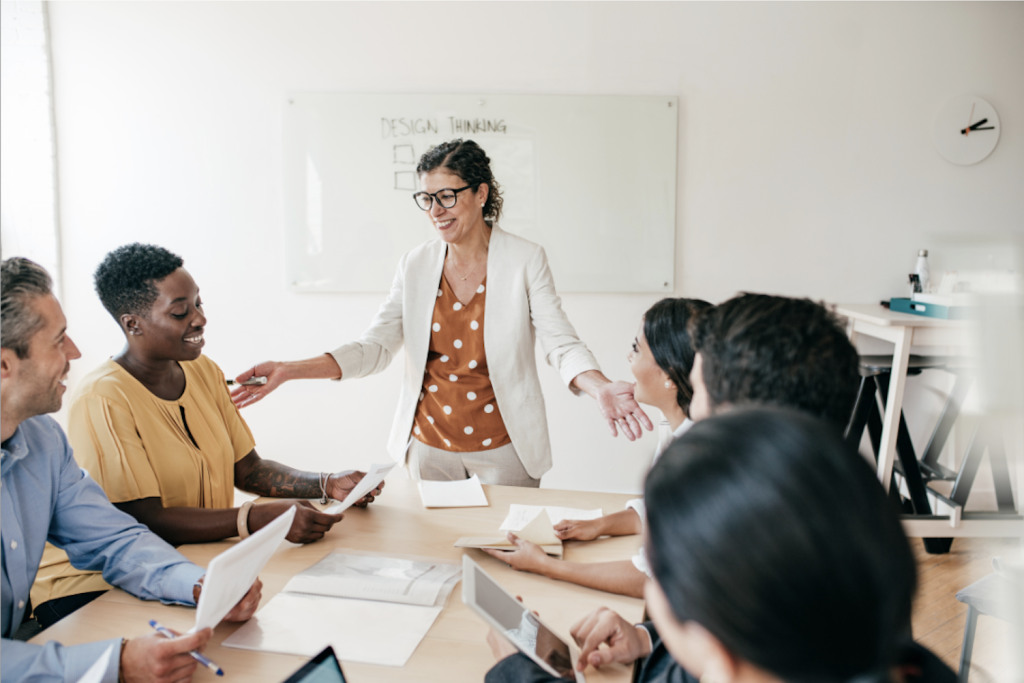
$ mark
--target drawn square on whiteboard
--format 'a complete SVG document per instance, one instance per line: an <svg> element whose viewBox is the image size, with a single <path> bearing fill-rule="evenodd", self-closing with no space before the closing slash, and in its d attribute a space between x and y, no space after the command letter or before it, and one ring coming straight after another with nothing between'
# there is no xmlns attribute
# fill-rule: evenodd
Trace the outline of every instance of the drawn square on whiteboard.
<svg viewBox="0 0 1024 683"><path fill-rule="evenodd" d="M402 190L415 191L418 189L416 185L416 176L414 171L399 171L394 173L395 183L394 188L397 190Z"/></svg>
<svg viewBox="0 0 1024 683"><path fill-rule="evenodd" d="M394 146L394 163L409 164L415 164L415 157L413 145L409 144L399 144Z"/></svg>

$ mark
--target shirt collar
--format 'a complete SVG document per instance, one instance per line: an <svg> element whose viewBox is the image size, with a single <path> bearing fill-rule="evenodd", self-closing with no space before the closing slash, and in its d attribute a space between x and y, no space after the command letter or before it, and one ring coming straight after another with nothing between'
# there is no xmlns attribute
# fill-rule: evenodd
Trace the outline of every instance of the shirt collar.
<svg viewBox="0 0 1024 683"><path fill-rule="evenodd" d="M8 463L13 463L18 461L28 455L29 449L22 429L22 425L19 424L14 433L6 443L6 446L2 448L2 458L5 472L8 466L9 467Z"/></svg>
<svg viewBox="0 0 1024 683"><path fill-rule="evenodd" d="M694 422L688 418L685 418L683 422L673 433L673 438L677 438L681 436L693 426Z"/></svg>

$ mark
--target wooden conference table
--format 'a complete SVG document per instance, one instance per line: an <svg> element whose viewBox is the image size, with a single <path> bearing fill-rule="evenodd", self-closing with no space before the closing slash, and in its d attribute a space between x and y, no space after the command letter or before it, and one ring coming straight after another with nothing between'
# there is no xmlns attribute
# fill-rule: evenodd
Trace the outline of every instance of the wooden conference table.
<svg viewBox="0 0 1024 683"><path fill-rule="evenodd" d="M260 575L264 585L261 607L282 589L290 578L335 550L352 549L387 554L428 556L458 561L467 552L507 589L520 597L565 638L573 622L600 606L607 606L633 622L641 622L644 602L516 571L480 551L452 547L458 537L492 535L507 515L510 503L561 506L588 509L602 508L606 514L622 509L629 495L493 486L484 486L490 504L487 508L423 509L415 481L389 480L381 497L366 509L351 508L323 540L301 547L284 542ZM429 682L480 681L495 661L485 640L488 628L461 600L461 583L454 590L445 609L404 668L342 662L349 683L405 681ZM53 640L69 645L110 638L144 636L153 633L147 622L153 618L182 633L194 625L194 609L139 600L116 588L38 635L30 642L41 643ZM217 627L205 653L226 671L225 680L280 683L305 662L303 657L247 651L220 646L240 625L223 623ZM642 542L639 535L565 544L565 560L594 562L629 559ZM180 551L201 567L238 539L223 542L181 546ZM628 682L632 667L617 665L586 672L588 682ZM200 666L194 681L224 680Z"/></svg>

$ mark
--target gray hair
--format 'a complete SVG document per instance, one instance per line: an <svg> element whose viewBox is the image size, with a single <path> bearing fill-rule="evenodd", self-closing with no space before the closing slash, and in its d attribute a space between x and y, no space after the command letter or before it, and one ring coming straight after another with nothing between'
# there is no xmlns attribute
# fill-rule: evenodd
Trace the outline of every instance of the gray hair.
<svg viewBox="0 0 1024 683"><path fill-rule="evenodd" d="M0 338L3 348L11 348L21 359L28 358L30 340L43 325L43 319L30 304L35 298L52 294L52 279L44 268L31 260L20 257L13 257L3 261L0 265L2 272L2 297L0 297Z"/></svg>

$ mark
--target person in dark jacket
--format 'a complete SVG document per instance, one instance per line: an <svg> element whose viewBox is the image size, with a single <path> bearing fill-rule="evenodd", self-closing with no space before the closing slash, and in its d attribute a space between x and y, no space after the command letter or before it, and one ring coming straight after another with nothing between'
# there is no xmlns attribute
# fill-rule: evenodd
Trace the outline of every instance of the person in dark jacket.
<svg viewBox="0 0 1024 683"><path fill-rule="evenodd" d="M639 683L749 683L772 680L793 683L953 683L957 677L931 653L909 641L911 604L916 584L915 561L899 520L868 463L843 443L833 428L818 419L785 408L738 408L699 423L669 446L646 480L647 553L654 577L645 590L651 622L634 625L608 609L599 609L576 624L570 632L582 650L576 669L637 661ZM486 675L486 683L538 683L556 680L493 632L488 639L499 661Z"/></svg>

